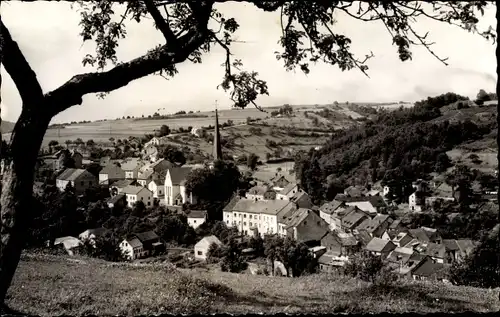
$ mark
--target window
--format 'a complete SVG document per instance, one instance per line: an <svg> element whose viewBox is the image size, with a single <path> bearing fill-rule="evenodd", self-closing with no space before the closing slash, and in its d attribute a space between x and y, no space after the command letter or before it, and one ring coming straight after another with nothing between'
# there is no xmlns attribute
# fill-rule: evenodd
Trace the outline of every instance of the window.
<svg viewBox="0 0 500 317"><path fill-rule="evenodd" d="M307 225L307 221L304 221L303 225Z"/></svg>
<svg viewBox="0 0 500 317"><path fill-rule="evenodd" d="M249 222L249 226L252 226L252 222Z"/></svg>
<svg viewBox="0 0 500 317"><path fill-rule="evenodd" d="M149 207L151 203L149 202L147 202L147 204Z"/></svg>
<svg viewBox="0 0 500 317"><path fill-rule="evenodd" d="M229 224L229 220L226 220L226 223Z"/></svg>
<svg viewBox="0 0 500 317"><path fill-rule="evenodd" d="M81 185L83 186L84 185L84 181L81 181Z"/></svg>
<svg viewBox="0 0 500 317"><path fill-rule="evenodd" d="M319 226L320 225L320 221L317 221L317 225Z"/></svg>
<svg viewBox="0 0 500 317"><path fill-rule="evenodd" d="M196 220L193 220L194 223L196 223Z"/></svg>
<svg viewBox="0 0 500 317"><path fill-rule="evenodd" d="M247 215L245 213L243 217L246 218Z"/></svg>
<svg viewBox="0 0 500 317"><path fill-rule="evenodd" d="M249 219L252 219L252 215L249 215Z"/></svg>
<svg viewBox="0 0 500 317"><path fill-rule="evenodd" d="M197 251L198 256L199 255L203 255L202 251Z"/></svg>
<svg viewBox="0 0 500 317"><path fill-rule="evenodd" d="M246 226L246 222L243 222L243 225Z"/></svg>

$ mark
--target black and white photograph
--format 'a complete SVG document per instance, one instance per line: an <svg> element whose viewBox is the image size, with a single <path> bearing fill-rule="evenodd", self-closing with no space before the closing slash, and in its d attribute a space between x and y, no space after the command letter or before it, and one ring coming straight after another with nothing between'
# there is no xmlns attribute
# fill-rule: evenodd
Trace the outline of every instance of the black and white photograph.
<svg viewBox="0 0 500 317"><path fill-rule="evenodd" d="M0 2L0 131L0 315L103 316L249 314L489 313L500 311L500 247L498 94L497 31L499 13L495 1L165 0L128 0L22 1L6 0Z"/></svg>

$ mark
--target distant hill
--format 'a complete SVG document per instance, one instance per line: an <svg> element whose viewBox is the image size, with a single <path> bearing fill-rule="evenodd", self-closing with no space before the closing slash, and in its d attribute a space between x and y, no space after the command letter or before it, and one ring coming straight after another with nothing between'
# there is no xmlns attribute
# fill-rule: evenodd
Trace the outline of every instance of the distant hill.
<svg viewBox="0 0 500 317"><path fill-rule="evenodd" d="M1 132L2 134L6 133L10 133L13 130L15 123L7 121L2 120L1 123Z"/></svg>

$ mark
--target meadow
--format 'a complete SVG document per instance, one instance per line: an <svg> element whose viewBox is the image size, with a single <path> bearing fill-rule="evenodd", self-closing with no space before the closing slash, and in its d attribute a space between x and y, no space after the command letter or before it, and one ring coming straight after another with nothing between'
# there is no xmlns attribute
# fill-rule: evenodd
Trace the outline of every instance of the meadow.
<svg viewBox="0 0 500 317"><path fill-rule="evenodd" d="M355 279L319 274L295 278L259 276L247 274L224 273L214 269L178 269L166 264L115 264L93 259L63 256L50 256L24 254L7 297L7 303L10 308L26 314L45 316L64 315L145 315L167 313L173 314L186 313L228 313L232 314L251 313L347 313L414 312L424 313L439 312L491 312L499 310L498 289L492 290L463 287L427 282L399 282L394 285L374 285Z"/></svg>

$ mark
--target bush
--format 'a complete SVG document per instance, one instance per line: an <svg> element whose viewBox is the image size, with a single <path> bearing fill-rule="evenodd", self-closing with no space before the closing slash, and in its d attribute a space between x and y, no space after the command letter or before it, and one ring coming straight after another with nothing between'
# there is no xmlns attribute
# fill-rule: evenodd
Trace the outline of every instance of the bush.
<svg viewBox="0 0 500 317"><path fill-rule="evenodd" d="M386 272L382 272L384 265L380 257L372 255L365 254L361 254L354 257L346 264L345 269L345 273L346 275L359 278L364 281L371 282L381 281L383 277Z"/></svg>

